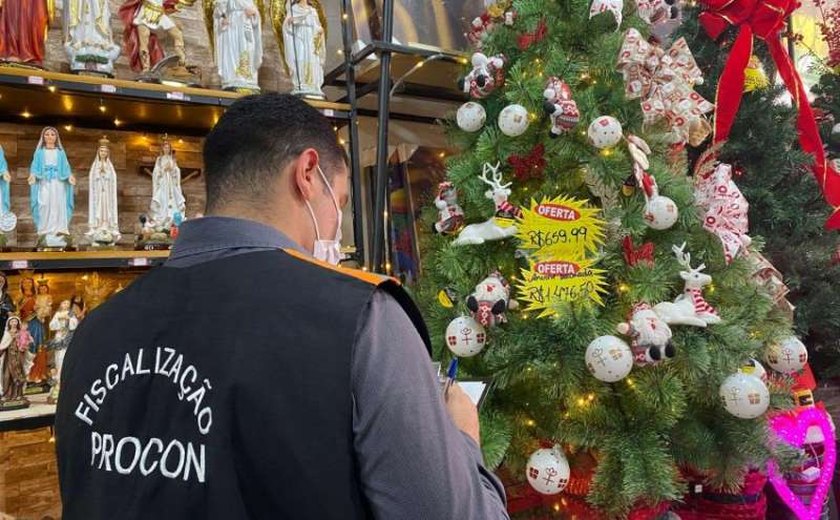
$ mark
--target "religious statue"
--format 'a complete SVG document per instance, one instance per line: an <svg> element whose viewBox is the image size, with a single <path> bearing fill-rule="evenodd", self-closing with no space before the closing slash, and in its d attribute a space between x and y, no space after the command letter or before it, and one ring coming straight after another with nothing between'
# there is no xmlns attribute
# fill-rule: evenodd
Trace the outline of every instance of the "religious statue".
<svg viewBox="0 0 840 520"><path fill-rule="evenodd" d="M4 329L7 319L11 313L15 312L16 308L8 291L8 281L5 273L0 272L0 330Z"/></svg>
<svg viewBox="0 0 840 520"><path fill-rule="evenodd" d="M45 47L48 24L53 15L48 6L53 4L46 0L1 0L0 5L0 62L6 62L24 65L32 68L41 66L45 55Z"/></svg>
<svg viewBox="0 0 840 520"><path fill-rule="evenodd" d="M223 89L255 93L259 92L258 77L258 70L262 62L263 54L261 32L261 16L253 0L212 0L205 0L205 5L212 5L213 9L207 18L208 32L214 44L216 62Z"/></svg>
<svg viewBox="0 0 840 520"><path fill-rule="evenodd" d="M30 205L39 238L39 242L48 247L64 247L68 244L69 234L69 225L74 209L74 188L77 179L73 175L57 130L53 127L47 127L42 130L40 139L34 153L28 181L30 185Z"/></svg>
<svg viewBox="0 0 840 520"><path fill-rule="evenodd" d="M27 366L28 382L33 383L43 383L48 377L48 360L47 347L48 333L47 324L52 314L53 302L48 281L43 279L38 281L38 286L34 309L35 314L28 324L28 331L34 341L30 346L30 354Z"/></svg>
<svg viewBox="0 0 840 520"><path fill-rule="evenodd" d="M88 236L94 244L111 245L120 240L121 236L119 230L117 194L117 179L115 170L110 158L109 140L104 136L100 141L96 156L91 166L89 176L89 203Z"/></svg>
<svg viewBox="0 0 840 520"><path fill-rule="evenodd" d="M120 54L120 47L114 41L110 24L111 14L109 1L99 0L65 0L64 7L64 48L69 58L71 71L76 73L112 76L114 62Z"/></svg>
<svg viewBox="0 0 840 520"><path fill-rule="evenodd" d="M283 20L281 28L275 25L275 29L285 61L286 69L294 86L291 94L323 98L324 69L326 58L326 20L323 7L318 0L274 0L274 13L279 12Z"/></svg>
<svg viewBox="0 0 840 520"><path fill-rule="evenodd" d="M180 223L183 219L186 207L185 200L181 187L181 173L176 158L167 134L163 136L161 154L157 157L152 175L153 181L152 200L148 217L152 227L157 230L168 230L175 222Z"/></svg>
<svg viewBox="0 0 840 520"><path fill-rule="evenodd" d="M53 350L56 373L55 377L60 383L64 356L72 338L72 334L76 329L78 325L78 319L72 311L70 300L63 300L61 304L50 322L50 330L54 332L53 338L49 343L49 347Z"/></svg>
<svg viewBox="0 0 840 520"><path fill-rule="evenodd" d="M171 15L185 6L190 6L195 2L188 0L126 0L118 11L124 26L124 44L132 70L141 72L141 79L149 76L153 68L165 59L164 50L159 38L159 32L165 32L171 37L174 45L174 52L177 57L178 73L184 75L191 75L186 66L186 53L183 32Z"/></svg>
<svg viewBox="0 0 840 520"><path fill-rule="evenodd" d="M16 215L11 211L10 200L10 188L11 176L2 146L0 146L0 237L0 244L5 240L5 233L13 231L16 226L17 220Z"/></svg>
<svg viewBox="0 0 840 520"><path fill-rule="evenodd" d="M28 332L22 325L20 318L16 316L10 316L5 326L0 345L0 388L2 388L2 402L0 402L0 410L27 408L30 402L24 397L24 391L27 381L25 367L27 355L33 340Z"/></svg>

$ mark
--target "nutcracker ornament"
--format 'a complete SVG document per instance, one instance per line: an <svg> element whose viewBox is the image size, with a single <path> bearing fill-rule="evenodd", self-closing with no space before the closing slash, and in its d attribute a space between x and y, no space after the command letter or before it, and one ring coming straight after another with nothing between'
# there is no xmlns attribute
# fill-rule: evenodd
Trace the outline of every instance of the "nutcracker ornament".
<svg viewBox="0 0 840 520"><path fill-rule="evenodd" d="M486 56L482 53L478 52L473 54L471 61L473 69L469 74L459 82L461 90L474 98L479 99L489 96L495 89L500 87L504 84L505 78L504 66L505 64L505 57L501 54L491 57Z"/></svg>
<svg viewBox="0 0 840 520"><path fill-rule="evenodd" d="M447 235L455 233L464 225L464 213L457 200L458 195L455 186L450 182L441 182L439 186L438 194L434 203L439 212L439 216L438 220L434 225L434 230L439 234Z"/></svg>
<svg viewBox="0 0 840 520"><path fill-rule="evenodd" d="M548 80L546 88L543 94L545 99L544 106L545 111L550 118L552 125L550 133L550 137L555 138L573 129L578 123L580 119L580 113L576 103L572 98L571 90L568 84L556 77L552 76Z"/></svg>
<svg viewBox="0 0 840 520"><path fill-rule="evenodd" d="M515 310L518 306L516 300L510 298L511 289L508 282L499 271L495 271L477 285L474 291L467 299L467 306L476 320L484 327L491 327L501 323L507 323L507 318L505 314L506 310Z"/></svg>
<svg viewBox="0 0 840 520"><path fill-rule="evenodd" d="M494 201L496 208L496 215L484 222L468 225L461 230L457 239L453 242L454 246L483 244L484 242L500 240L514 236L517 232L517 225L508 217L518 217L522 214L521 209L507 201L511 193L510 187L512 183L502 184L502 175L499 171L500 162L494 166L485 162L482 174L479 178L492 188L485 193L485 197ZM492 179L488 178L488 174L492 174Z"/></svg>
<svg viewBox="0 0 840 520"><path fill-rule="evenodd" d="M668 325L686 325L700 327L720 323L721 319L714 307L707 303L703 297L702 290L706 286L712 283L712 277L702 272L706 264L701 264L696 268L691 268L691 254L685 252L686 242L681 245L672 247L679 264L686 269L679 273L685 282L683 294L679 296L672 302L665 302L655 305L654 310Z"/></svg>
<svg viewBox="0 0 840 520"><path fill-rule="evenodd" d="M672 343L672 331L668 325L648 303L640 302L633 306L627 321L620 324L615 328L618 332L631 338L631 349L634 355L636 365L641 366L656 363L668 358L674 358L676 351Z"/></svg>

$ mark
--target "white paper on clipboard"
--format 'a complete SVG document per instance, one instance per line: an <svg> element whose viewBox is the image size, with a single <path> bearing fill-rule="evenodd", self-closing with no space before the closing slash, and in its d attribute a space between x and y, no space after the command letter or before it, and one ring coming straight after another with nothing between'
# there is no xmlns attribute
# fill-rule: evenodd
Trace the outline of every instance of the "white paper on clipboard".
<svg viewBox="0 0 840 520"><path fill-rule="evenodd" d="M478 407L482 401L487 390L488 384L486 381L457 381L457 383L470 398L474 404Z"/></svg>

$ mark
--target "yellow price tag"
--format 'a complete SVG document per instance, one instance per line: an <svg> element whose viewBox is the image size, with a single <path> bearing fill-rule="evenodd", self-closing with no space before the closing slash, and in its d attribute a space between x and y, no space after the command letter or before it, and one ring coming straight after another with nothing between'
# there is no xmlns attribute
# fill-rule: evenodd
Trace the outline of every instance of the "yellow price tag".
<svg viewBox="0 0 840 520"><path fill-rule="evenodd" d="M523 248L539 259L559 258L573 260L583 260L587 253L595 252L604 239L604 222L596 217L600 210L589 206L588 202L563 196L552 198L545 198L540 202L532 200L530 209L525 209L518 230L517 236Z"/></svg>
<svg viewBox="0 0 840 520"><path fill-rule="evenodd" d="M529 269L522 269L522 278L517 287L518 299L523 305L525 311L537 311L539 318L555 315L557 305L564 302L594 302L603 306L602 294L607 293L607 282L605 278L605 270L593 268L594 260L569 261L563 260L544 260L534 262Z"/></svg>

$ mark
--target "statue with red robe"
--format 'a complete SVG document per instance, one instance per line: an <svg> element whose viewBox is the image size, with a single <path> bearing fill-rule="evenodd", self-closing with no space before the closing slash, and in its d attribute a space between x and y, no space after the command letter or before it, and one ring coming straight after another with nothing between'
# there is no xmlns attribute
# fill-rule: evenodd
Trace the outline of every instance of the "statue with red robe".
<svg viewBox="0 0 840 520"><path fill-rule="evenodd" d="M29 65L40 66L44 60L45 50L46 33L50 15L46 0L0 0L0 62L20 63Z"/></svg>
<svg viewBox="0 0 840 520"><path fill-rule="evenodd" d="M161 32L168 34L173 40L174 52L178 59L178 64L181 68L186 66L186 56L183 32L171 15L183 7L192 5L195 1L175 0L128 0L119 8L119 16L124 26L124 48L128 56L131 68L136 71L147 73L159 62L165 58L164 49L160 40Z"/></svg>

